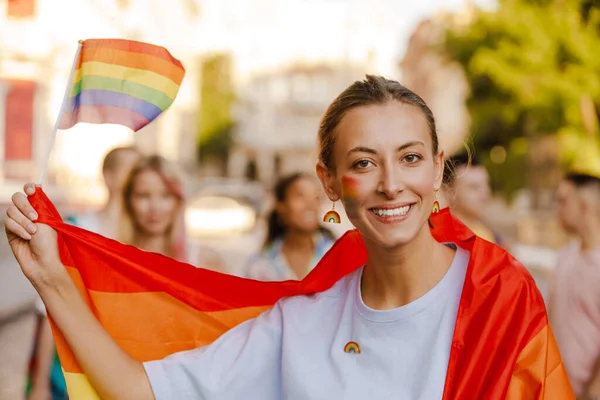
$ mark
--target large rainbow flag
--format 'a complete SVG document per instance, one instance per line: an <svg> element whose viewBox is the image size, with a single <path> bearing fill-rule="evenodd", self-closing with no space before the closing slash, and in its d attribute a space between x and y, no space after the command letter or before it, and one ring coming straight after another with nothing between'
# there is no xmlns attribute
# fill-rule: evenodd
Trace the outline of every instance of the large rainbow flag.
<svg viewBox="0 0 600 400"><path fill-rule="evenodd" d="M124 125L136 131L148 124L169 107L175 99L184 76L185 71L180 61L174 58L165 48L141 42L119 39L89 39L83 41L67 100L64 106L59 128L64 129L70 128L79 122L96 123L111 123Z"/></svg>
<svg viewBox="0 0 600 400"><path fill-rule="evenodd" d="M229 329L271 307L282 297L312 293L327 290L338 280L366 262L366 252L360 236L355 230L345 234L323 258L319 264L303 281L259 282L196 268L159 255L145 252L64 223L53 205L40 188L29 199L40 215L38 222L48 224L58 231L61 258L83 297L105 329L127 352L140 361L158 359L175 352L209 344ZM471 256L460 303L449 363L443 400L499 399L518 400L575 400L548 320L543 300L532 278L523 266L502 249L477 237L445 209L432 216L432 232L437 241L452 242L471 252ZM61 335L53 326L58 351L66 377L70 398L77 400L99 399Z"/></svg>

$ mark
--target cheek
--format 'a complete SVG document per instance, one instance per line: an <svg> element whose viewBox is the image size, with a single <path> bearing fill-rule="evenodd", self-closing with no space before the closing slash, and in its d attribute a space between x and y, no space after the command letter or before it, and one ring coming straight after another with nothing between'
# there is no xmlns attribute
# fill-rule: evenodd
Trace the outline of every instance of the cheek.
<svg viewBox="0 0 600 400"><path fill-rule="evenodd" d="M367 196L369 189L370 183L368 179L361 179L347 176L343 176L341 182L341 200L344 206L346 212L349 218L352 218L357 215L357 212L363 199Z"/></svg>
<svg viewBox="0 0 600 400"><path fill-rule="evenodd" d="M163 206L162 208L165 213L169 215L173 215L176 212L177 208L177 204L178 206L176 199L172 198L168 198L163 201Z"/></svg>
<svg viewBox="0 0 600 400"><path fill-rule="evenodd" d="M403 178L405 184L408 189L422 198L427 198L432 197L433 199L434 193L433 189L435 182L434 183L433 173L431 168L415 168L407 172Z"/></svg>
<svg viewBox="0 0 600 400"><path fill-rule="evenodd" d="M149 208L148 200L144 199L136 199L134 198L131 203L131 207L134 215L137 216L141 216L147 213Z"/></svg>

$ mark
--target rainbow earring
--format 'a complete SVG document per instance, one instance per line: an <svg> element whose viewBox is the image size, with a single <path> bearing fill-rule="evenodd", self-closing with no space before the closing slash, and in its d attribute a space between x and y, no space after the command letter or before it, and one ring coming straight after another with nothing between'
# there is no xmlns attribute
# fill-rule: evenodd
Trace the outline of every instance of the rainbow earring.
<svg viewBox="0 0 600 400"><path fill-rule="evenodd" d="M328 211L324 216L322 221L326 222L339 224L341 220L339 215L335 210L335 202L333 202L332 205L332 210Z"/></svg>
<svg viewBox="0 0 600 400"><path fill-rule="evenodd" d="M433 204L432 211L432 213L438 213L440 210L440 206L437 197L437 190L435 193L435 200Z"/></svg>

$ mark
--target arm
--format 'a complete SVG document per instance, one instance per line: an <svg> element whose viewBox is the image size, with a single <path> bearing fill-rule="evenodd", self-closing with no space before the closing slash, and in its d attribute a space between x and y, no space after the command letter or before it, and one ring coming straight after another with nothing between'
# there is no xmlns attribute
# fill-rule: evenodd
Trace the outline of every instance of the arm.
<svg viewBox="0 0 600 400"><path fill-rule="evenodd" d="M131 357L119 347L109 334L103 328L85 303L74 285L71 281L65 281L58 285L50 287L40 287L40 293L46 304L50 314L74 354L77 361L94 388L103 399L128 399L137 400L154 399L150 384L141 363Z"/></svg>
<svg viewBox="0 0 600 400"><path fill-rule="evenodd" d="M14 205L8 208L5 229L11 248L24 273L39 293L58 328L63 335L79 364L100 396L105 400L118 399L134 400L154 399L148 379L141 363L133 359L119 347L102 327L85 303L60 260L58 249L56 232L46 225L32 223L38 216L23 193L16 193L12 199ZM35 185L27 184L24 191L31 196L35 191Z"/></svg>
<svg viewBox="0 0 600 400"><path fill-rule="evenodd" d="M600 370L597 366L583 398L585 400L600 400Z"/></svg>
<svg viewBox="0 0 600 400"><path fill-rule="evenodd" d="M283 312L279 303L256 318L247 321L231 329L209 345L193 350L173 354L161 360L146 362L144 366L149 377L156 398L160 400L191 399L277 399L282 398L281 388L282 336Z"/></svg>

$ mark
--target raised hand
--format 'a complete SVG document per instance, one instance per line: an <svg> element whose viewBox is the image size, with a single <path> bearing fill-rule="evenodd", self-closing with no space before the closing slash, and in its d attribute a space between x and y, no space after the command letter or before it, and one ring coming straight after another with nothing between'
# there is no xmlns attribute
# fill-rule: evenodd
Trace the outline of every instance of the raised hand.
<svg viewBox="0 0 600 400"><path fill-rule="evenodd" d="M57 234L53 229L46 225L33 223L39 217L23 193L15 193L12 197L12 204L7 210L7 217L5 221L5 230L11 248L25 275L38 290L44 286L57 284L58 280L62 280L68 275L60 260L57 242ZM34 184L29 183L24 186L25 194L30 195L35 193L36 188Z"/></svg>

